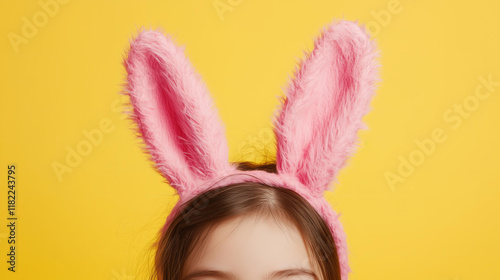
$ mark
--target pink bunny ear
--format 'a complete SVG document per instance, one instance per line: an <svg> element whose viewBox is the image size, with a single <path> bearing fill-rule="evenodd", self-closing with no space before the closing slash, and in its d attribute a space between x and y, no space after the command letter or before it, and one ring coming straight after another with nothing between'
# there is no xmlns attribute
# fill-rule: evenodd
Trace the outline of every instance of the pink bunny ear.
<svg viewBox="0 0 500 280"><path fill-rule="evenodd" d="M133 110L131 118L137 125L137 135L144 140L146 150L154 164L154 168L161 173L171 186L175 188L182 198L184 191L194 191L198 183L217 176L221 173L231 168L228 161L228 149L225 133L225 129L218 116L214 105L202 80L192 67L184 53L184 48L177 47L170 37L166 37L161 31L139 31L138 36L132 40L128 54L128 58L124 60L124 65L127 71L127 80L123 94L129 95Z"/></svg>
<svg viewBox="0 0 500 280"><path fill-rule="evenodd" d="M378 80L378 64L375 59L378 55L375 43L371 41L364 28L360 28L355 22L341 21L329 26L327 30L322 29L320 36L316 39L314 49L308 57L295 70L295 78L289 82L286 100L282 99L281 107L273 117L273 121L277 142L277 173L294 175L300 182L309 187L314 196L321 196L341 168L345 165L347 157L355 151L355 142L358 129L366 128L361 119L370 109L369 104L376 87L374 82Z"/></svg>

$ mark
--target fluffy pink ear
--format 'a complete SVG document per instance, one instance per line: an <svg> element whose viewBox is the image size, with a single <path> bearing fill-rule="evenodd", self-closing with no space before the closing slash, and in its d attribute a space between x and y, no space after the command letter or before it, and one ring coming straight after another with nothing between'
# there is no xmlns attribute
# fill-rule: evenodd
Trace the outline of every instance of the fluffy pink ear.
<svg viewBox="0 0 500 280"><path fill-rule="evenodd" d="M176 46L169 35L165 36L161 31L140 31L136 38L131 41L128 56L123 62L127 72L127 79L123 93L129 96L133 109L130 115L132 120L137 124L136 132L138 137L142 138L146 146L144 152L149 154L155 168L182 197L185 191L193 191L198 183L214 177L230 168L228 161L228 149L224 126L218 116L212 100L201 78L194 70L184 53L184 48Z"/></svg>
<svg viewBox="0 0 500 280"><path fill-rule="evenodd" d="M357 130L367 128L362 122L362 117L370 110L369 103L376 89L375 83L378 79L378 50L364 28L360 28L356 22L341 20L321 30L321 35L316 39L313 50L304 61L300 61L293 80L289 79L286 99L281 99L280 107L273 117L273 121L277 144L277 173L293 175L303 184L311 188L311 193L316 196L321 196L340 169L344 166L349 155L355 151Z"/></svg>

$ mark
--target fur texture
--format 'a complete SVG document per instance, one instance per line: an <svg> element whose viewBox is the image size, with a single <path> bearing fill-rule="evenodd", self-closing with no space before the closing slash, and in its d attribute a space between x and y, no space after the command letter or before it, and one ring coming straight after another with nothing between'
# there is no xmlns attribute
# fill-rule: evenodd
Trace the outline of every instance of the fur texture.
<svg viewBox="0 0 500 280"><path fill-rule="evenodd" d="M369 103L374 92L374 82L378 78L375 58L377 54L375 44L369 39L368 35L353 22L341 21L323 30L315 42L314 50L295 70L295 78L289 82L286 98L282 103L273 120L277 142L277 168L279 173L294 175L317 196L321 196L340 169L345 165L347 157L355 151L355 142L358 130L366 127L361 121L363 116L370 110Z"/></svg>
<svg viewBox="0 0 500 280"><path fill-rule="evenodd" d="M358 26L357 22L339 20L322 29L315 42L313 51L303 59L295 70L294 78L289 80L286 95L281 101L272 119L277 145L277 174L257 170L241 172L228 162L228 148L224 128L202 79L194 70L184 53L184 48L176 45L170 35L165 36L161 30L140 30L138 36L130 42L128 56L123 61L128 75L122 93L130 97L129 119L136 125L135 131L144 144L143 151L148 154L153 166L177 192L180 199L168 217L163 230L167 228L173 217L180 213L182 204L201 192L230 184L252 181L292 189L307 199L325 220L331 230L337 247L341 269L342 280L347 280L350 270L348 262L348 251L345 233L336 213L324 198L323 193L345 165L348 158L356 149L357 130L366 128L361 118L370 110L369 104L375 92L379 65L376 59L380 53L362 25Z"/></svg>
<svg viewBox="0 0 500 280"><path fill-rule="evenodd" d="M194 70L184 54L184 49L176 46L171 38L164 36L161 31L143 31L131 42L128 57L123 64L128 72L125 92L130 96L130 101L134 109L130 117L137 125L136 131L141 136L156 168L177 191L181 196L184 191L192 191L194 187L204 180L215 177L220 173L230 168L228 161L228 148L226 140L224 127L216 112L213 108L213 103L201 78Z"/></svg>

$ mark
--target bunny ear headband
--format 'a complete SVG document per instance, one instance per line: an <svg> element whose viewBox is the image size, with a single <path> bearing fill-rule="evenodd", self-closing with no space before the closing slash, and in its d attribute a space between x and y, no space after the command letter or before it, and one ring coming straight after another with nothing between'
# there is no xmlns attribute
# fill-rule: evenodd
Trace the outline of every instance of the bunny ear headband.
<svg viewBox="0 0 500 280"><path fill-rule="evenodd" d="M228 161L228 147L224 128L205 85L184 54L184 47L178 47L171 38L158 31L140 31L136 38L131 41L128 56L123 63L127 71L127 79L122 93L128 95L133 106L129 116L137 125L137 133L144 141L146 150L156 169L178 193L179 200L168 217L164 229L181 210L179 206L196 195L209 189L244 182L257 182L272 186L289 188L301 195L314 207L327 223L332 233L338 252L342 278L346 280L350 270L347 257L348 253L345 234L336 214L322 195L346 163L348 156L354 152L358 130L367 128L361 118L370 110L369 103L375 91L379 65L376 60L378 53L375 43L370 39L364 27L360 28L356 22L340 20L321 30L321 35L316 39L313 51L295 68L295 77L289 81L287 92L273 118L277 147L276 161L277 173L270 173L260 170L240 171Z"/></svg>

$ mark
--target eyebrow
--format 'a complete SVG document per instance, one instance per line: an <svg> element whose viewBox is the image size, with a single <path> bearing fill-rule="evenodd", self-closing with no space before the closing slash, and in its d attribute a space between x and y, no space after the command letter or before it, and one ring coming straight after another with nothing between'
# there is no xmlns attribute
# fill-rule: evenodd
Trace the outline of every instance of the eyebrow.
<svg viewBox="0 0 500 280"><path fill-rule="evenodd" d="M191 280L202 277L212 277L217 279L230 280L235 280L238 278L234 274L227 272L209 269L202 269L200 270L196 270L182 279L185 280ZM292 276L310 276L313 280L318 280L317 274L308 269L299 268L297 269L289 269L274 271L268 274L265 279L281 279Z"/></svg>

